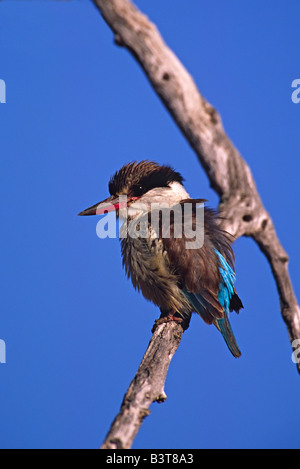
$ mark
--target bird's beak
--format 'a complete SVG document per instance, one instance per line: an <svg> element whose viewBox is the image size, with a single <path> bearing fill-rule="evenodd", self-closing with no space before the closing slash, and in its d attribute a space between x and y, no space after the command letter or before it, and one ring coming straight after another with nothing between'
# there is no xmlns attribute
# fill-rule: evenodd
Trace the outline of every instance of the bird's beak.
<svg viewBox="0 0 300 469"><path fill-rule="evenodd" d="M101 202L94 205L84 210L77 215L81 216L96 215L101 215L113 211L118 211L123 208L127 208L128 204L132 201L138 199L134 197L130 198L122 196L120 198L115 196L111 196Z"/></svg>

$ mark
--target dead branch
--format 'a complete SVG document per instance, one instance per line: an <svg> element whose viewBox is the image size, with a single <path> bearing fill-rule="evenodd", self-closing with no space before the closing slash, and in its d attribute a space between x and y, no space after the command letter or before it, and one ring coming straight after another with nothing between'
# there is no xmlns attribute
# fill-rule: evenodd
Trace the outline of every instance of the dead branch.
<svg viewBox="0 0 300 469"><path fill-rule="evenodd" d="M164 402L167 397L164 390L164 385L168 369L170 362L180 343L183 331L182 326L174 322L169 322L156 327L139 368L124 397L119 414L116 417L106 437L101 449L126 449L130 448L144 418L150 413L149 408L153 402Z"/></svg>
<svg viewBox="0 0 300 469"><path fill-rule="evenodd" d="M265 255L271 267L279 295L282 316L286 324L291 342L300 337L300 310L293 289L288 270L288 257L279 241L271 218L262 203L249 167L225 133L219 114L203 97L198 90L191 76L163 40L155 25L128 0L92 0L114 33L116 44L127 48L140 64L153 87L193 149L209 178L212 187L218 194L220 198L219 210L224 218L223 227L236 238L243 236L251 236ZM122 429L118 416L115 421L102 448L127 447L129 440L125 438L126 430ZM134 437L141 422L143 414L157 394L152 392L150 387L146 390L150 397L136 400L138 408L132 413L130 425L134 427ZM155 341L160 344L159 335L154 334L151 340L151 350L146 352L147 360L151 361L151 351L158 350ZM140 368L130 387L130 395L139 396L139 392L135 388L139 383ZM170 334L177 326L170 323L164 326L164 334ZM126 422L128 397L125 397L121 411ZM151 369L151 386L155 382ZM300 373L300 363L297 369ZM168 367L170 360L166 361Z"/></svg>

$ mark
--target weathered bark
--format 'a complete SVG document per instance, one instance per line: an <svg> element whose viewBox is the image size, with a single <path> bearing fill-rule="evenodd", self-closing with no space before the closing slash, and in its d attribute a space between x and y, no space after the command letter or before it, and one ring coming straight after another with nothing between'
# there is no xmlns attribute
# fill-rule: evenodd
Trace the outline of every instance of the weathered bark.
<svg viewBox="0 0 300 469"><path fill-rule="evenodd" d="M122 405L119 413L116 417L106 437L101 449L126 449L130 448L144 418L150 413L149 408L153 402L164 402L167 396L164 391L164 385L169 364L180 343L183 329L180 325L174 322L170 322L156 326L148 347L136 375L131 383L127 392L124 397Z"/></svg>
<svg viewBox="0 0 300 469"><path fill-rule="evenodd" d="M219 114L200 94L191 76L164 42L155 25L128 0L92 0L114 33L116 43L127 48L141 65L153 87L193 149L209 178L212 187L220 197L219 209L223 218L223 227L236 238L243 236L252 237L266 257L271 267L279 295L282 316L286 324L291 342L300 337L300 311L288 272L288 257L279 241L271 218L262 203L249 167L225 133ZM134 379L131 385L130 394L139 395L138 385L139 380ZM112 429L103 447L108 448L114 438ZM164 332L180 326L169 324L165 325ZM121 422L117 416L114 426L120 431ZM141 421L140 413L136 411L136 418ZM123 403L122 412L124 417L126 408ZM154 335L151 342L153 348L152 342L159 339ZM156 379L151 379L153 385ZM145 408L144 403L140 409Z"/></svg>

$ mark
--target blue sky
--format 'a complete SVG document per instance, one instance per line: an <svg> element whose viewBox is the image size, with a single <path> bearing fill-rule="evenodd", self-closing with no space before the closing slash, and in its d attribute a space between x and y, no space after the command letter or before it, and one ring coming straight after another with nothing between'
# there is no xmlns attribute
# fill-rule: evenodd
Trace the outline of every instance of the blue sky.
<svg viewBox="0 0 300 469"><path fill-rule="evenodd" d="M192 196L208 199L211 206L216 208L218 200L194 154L150 86L140 68L126 50L115 46L111 32L90 1L3 0L0 5L0 78L6 82L6 104L0 104L1 173L1 301L0 338L6 342L7 362L0 365L1 399L1 448L98 448L120 406L124 393L135 373L151 336L151 328L160 311L134 290L122 271L119 242L115 239L100 240L96 235L96 217L79 218L76 213L108 196L108 178L127 161L147 158L173 165L186 178L186 187ZM298 213L300 160L299 128L300 105L291 101L291 82L300 77L298 52L300 4L295 0L210 1L194 0L165 2L140 0L135 3L156 23L165 39L193 76L201 92L220 112L226 131L250 166L264 203L273 218L279 237L290 257L289 269L299 298L300 228ZM299 403L300 379L292 360L287 331L281 317L275 284L268 264L252 240L244 238L235 242L237 288L246 308L237 316L232 316L232 325L243 356L237 360L232 357L218 332L194 315L169 369L166 384L167 401L162 405L154 404L134 443L135 448L298 448L299 444Z"/></svg>

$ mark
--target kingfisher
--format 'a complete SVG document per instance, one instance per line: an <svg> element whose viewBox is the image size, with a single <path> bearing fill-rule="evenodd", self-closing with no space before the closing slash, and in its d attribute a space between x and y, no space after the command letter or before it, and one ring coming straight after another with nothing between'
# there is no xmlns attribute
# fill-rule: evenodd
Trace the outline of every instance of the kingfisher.
<svg viewBox="0 0 300 469"><path fill-rule="evenodd" d="M239 357L241 354L229 321L229 313L234 311L238 314L243 305L235 289L234 254L231 245L233 239L230 234L221 229L221 217L217 212L204 204L205 199L192 199L183 185L184 180L181 174L168 165L161 165L152 161L144 160L131 162L125 165L113 175L109 182L109 197L79 213L80 216L99 215L114 211L117 217L124 221L121 230L121 249L123 266L135 289L141 292L146 299L151 301L160 308L161 316L155 323L177 321L188 325L192 313L197 313L208 325L213 324L221 333L233 357ZM194 231L198 228L203 230L203 241L193 248L189 248L187 235L182 228L180 236L176 234L177 225L184 223L184 209L180 218L174 216L174 208L183 208L186 204L190 204L191 223ZM162 213L169 208L169 229L168 236L164 236L163 230ZM158 224L153 225L152 216L155 211L158 216ZM197 211L200 205L203 209L203 217L197 217ZM133 223L135 228L133 236L129 228Z"/></svg>

